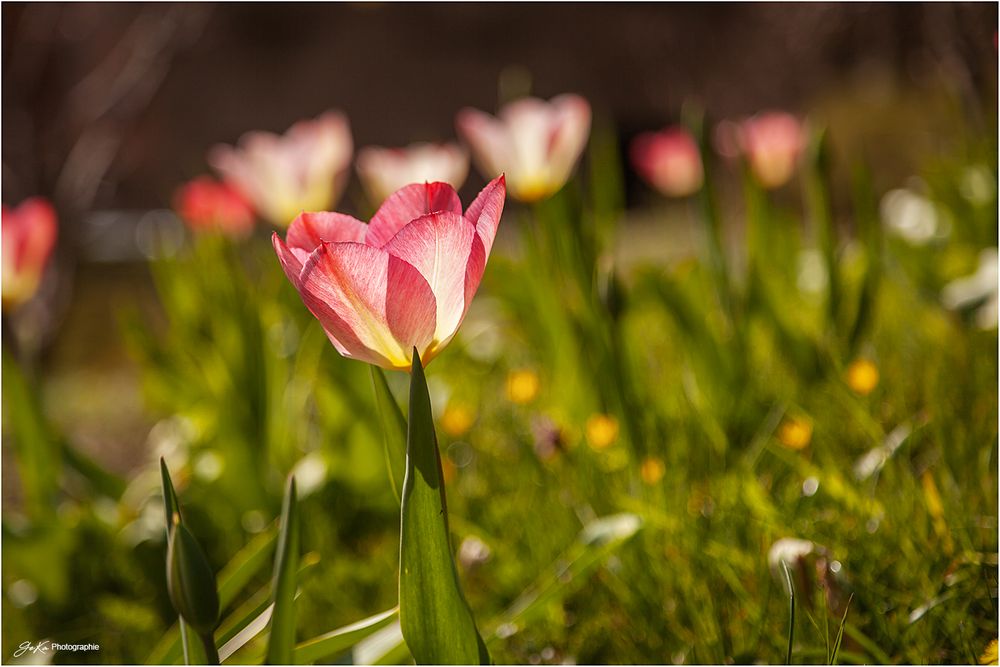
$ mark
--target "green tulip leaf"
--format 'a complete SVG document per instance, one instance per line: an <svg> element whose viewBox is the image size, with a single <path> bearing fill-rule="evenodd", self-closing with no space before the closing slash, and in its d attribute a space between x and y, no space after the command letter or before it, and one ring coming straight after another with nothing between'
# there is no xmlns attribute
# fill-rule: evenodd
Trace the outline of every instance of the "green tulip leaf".
<svg viewBox="0 0 1000 667"><path fill-rule="evenodd" d="M180 521L180 510L175 491L165 460L161 457L160 461L162 492L164 504L166 525L166 533L169 540L175 521L174 517L177 516L177 521Z"/></svg>
<svg viewBox="0 0 1000 667"><path fill-rule="evenodd" d="M440 459L434 428L429 395L419 355L414 348L411 377L406 466L402 497L401 542L399 595L401 630L416 664L489 664L489 658L459 584L450 541Z"/></svg>
<svg viewBox="0 0 1000 667"><path fill-rule="evenodd" d="M271 626L266 659L266 664L288 664L292 662L292 654L295 643L295 594L297 583L297 573L300 556L300 532L297 508L297 497L294 477L289 477L284 496L272 586L274 607L271 619Z"/></svg>
<svg viewBox="0 0 1000 667"><path fill-rule="evenodd" d="M384 374L380 368L371 365L372 378L375 391L376 401L382 427L387 467L391 485L396 498L400 500L400 490L406 471L406 442L407 424L399 407L390 390Z"/></svg>
<svg viewBox="0 0 1000 667"><path fill-rule="evenodd" d="M180 509L175 490L165 461L161 456L160 463L162 490L165 512L165 525L167 541L169 546L174 526L180 521ZM178 616L178 634L176 638L175 649L178 642L182 649L185 664L199 664L207 661L203 648L199 642L195 641L195 635L188 627L183 618ZM168 553L168 567L170 562Z"/></svg>
<svg viewBox="0 0 1000 667"><path fill-rule="evenodd" d="M167 558L167 579L169 596L175 608L186 623L201 635L209 634L216 628L219 616L219 602L217 593L215 576L198 542L184 524L179 521L179 515L175 514L175 523L169 540Z"/></svg>

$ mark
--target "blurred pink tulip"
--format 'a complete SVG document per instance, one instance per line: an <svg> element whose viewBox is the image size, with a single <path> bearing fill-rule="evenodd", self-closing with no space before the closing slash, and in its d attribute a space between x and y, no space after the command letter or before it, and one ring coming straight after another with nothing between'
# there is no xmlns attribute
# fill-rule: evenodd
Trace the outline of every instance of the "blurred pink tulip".
<svg viewBox="0 0 1000 667"><path fill-rule="evenodd" d="M4 308L15 307L30 299L37 291L57 237L57 220L55 211L49 202L39 196L25 200L16 209L2 205L2 300Z"/></svg>
<svg viewBox="0 0 1000 667"><path fill-rule="evenodd" d="M289 227L285 242L276 234L271 239L286 275L299 292L306 306L319 320L333 345L342 355L392 369L410 369L414 346L425 365L447 345L460 325L482 278L502 213L506 191L503 175L488 184L463 214L460 200L453 187L444 183L409 184L386 199L368 225L346 214L327 212L301 214Z"/></svg>
<svg viewBox="0 0 1000 667"><path fill-rule="evenodd" d="M803 125L795 116L782 112L765 112L746 119L739 124L737 134L739 148L745 156L753 174L764 188L773 189L786 184L793 176L800 154L804 148L805 136Z"/></svg>
<svg viewBox="0 0 1000 667"><path fill-rule="evenodd" d="M663 194L673 197L683 197L693 194L701 188L703 181L703 166L698 146L691 134L681 127L671 127L654 133L645 133L637 137L631 144L630 156L634 167L640 176Z"/></svg>
<svg viewBox="0 0 1000 667"><path fill-rule="evenodd" d="M244 237L252 230L254 223L254 212L243 196L228 183L218 182L208 176L203 176L190 181L179 188L175 196L174 205L181 218L195 231L219 231L232 237Z"/></svg>
<svg viewBox="0 0 1000 667"><path fill-rule="evenodd" d="M411 183L444 182L459 190L468 175L469 161L467 151L455 144L416 143L404 148L367 147L359 151L356 163L357 171L370 195L379 203L401 188Z"/></svg>
<svg viewBox="0 0 1000 667"><path fill-rule="evenodd" d="M341 112L327 112L316 119L297 122L283 135L257 131L247 133L240 139L236 148L224 145L215 146L209 154L209 163L248 199L261 215L277 226L285 227L302 211L321 210L333 207L345 187L353 146L348 121Z"/></svg>
<svg viewBox="0 0 1000 667"><path fill-rule="evenodd" d="M460 111L456 120L458 132L470 146L478 168L488 179L504 172L508 179L512 197L527 203L549 198L566 183L587 142L591 120L591 110L587 101L578 95L566 94L554 98L549 102L534 98L524 98L508 104L501 109L497 117L469 108Z"/></svg>

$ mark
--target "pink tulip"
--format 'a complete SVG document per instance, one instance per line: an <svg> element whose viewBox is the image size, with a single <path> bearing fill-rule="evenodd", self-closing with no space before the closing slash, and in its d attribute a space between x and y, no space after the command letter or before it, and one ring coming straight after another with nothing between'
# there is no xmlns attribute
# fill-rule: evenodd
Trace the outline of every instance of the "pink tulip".
<svg viewBox="0 0 1000 667"><path fill-rule="evenodd" d="M804 147L805 141L803 125L796 117L784 112L768 112L756 115L741 122L738 127L737 136L739 148L744 154L755 177L764 188L773 189L786 184L794 173L798 159Z"/></svg>
<svg viewBox="0 0 1000 667"><path fill-rule="evenodd" d="M327 212L300 214L289 227L285 242L275 233L271 239L286 275L299 292L304 303L322 325L330 341L342 355L392 369L410 369L414 347L425 365L447 345L460 325L481 280L502 213L506 191L503 175L488 184L464 213L456 191L446 183L409 184L386 199L368 225L346 214Z"/></svg>
<svg viewBox="0 0 1000 667"><path fill-rule="evenodd" d="M216 181L208 176L203 176L190 181L179 188L175 196L175 208L182 219L195 231L219 231L229 236L244 237L252 230L254 223L254 212L242 195L229 184Z"/></svg>
<svg viewBox="0 0 1000 667"><path fill-rule="evenodd" d="M356 162L357 171L370 195L379 203L407 184L429 182L444 182L459 190L468 175L469 161L467 152L456 144L416 143L404 148L366 147L359 152Z"/></svg>
<svg viewBox="0 0 1000 667"><path fill-rule="evenodd" d="M353 146L348 121L341 112L327 112L318 118L297 123L281 136L265 132L249 132L241 138L237 148L223 145L216 146L209 154L209 161L216 170L245 196L261 214L273 224L284 227L302 211L321 210L333 207L345 187Z"/></svg>
<svg viewBox="0 0 1000 667"><path fill-rule="evenodd" d="M474 109L466 108L459 112L456 121L458 132L470 146L479 169L489 179L504 172L509 180L512 196L521 201L530 203L550 197L566 183L586 144L590 130L591 112L588 102L578 95L566 94L554 98L549 102L534 98L521 99L505 105L496 117Z"/></svg>
<svg viewBox="0 0 1000 667"><path fill-rule="evenodd" d="M50 203L43 198L35 197L26 200L14 209L2 205L2 299L4 307L15 307L27 301L36 293L56 240L57 232L57 220L55 212Z"/></svg>
<svg viewBox="0 0 1000 667"><path fill-rule="evenodd" d="M703 168L699 149L691 134L681 127L671 127L654 133L645 133L639 136L632 142L630 151L632 163L640 176L663 194L673 197L683 197L693 194L701 188L703 181Z"/></svg>

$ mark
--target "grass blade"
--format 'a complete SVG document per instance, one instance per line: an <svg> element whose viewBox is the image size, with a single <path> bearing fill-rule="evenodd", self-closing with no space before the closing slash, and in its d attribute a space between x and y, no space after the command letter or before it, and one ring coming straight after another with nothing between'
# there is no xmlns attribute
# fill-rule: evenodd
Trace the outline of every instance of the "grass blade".
<svg viewBox="0 0 1000 667"><path fill-rule="evenodd" d="M497 639L496 630L502 626L522 627L547 606L550 601L567 595L581 585L594 570L611 554L631 539L642 528L642 521L637 515L624 513L593 520L585 526L572 546L562 553L534 584L524 591L500 617L491 623L490 641Z"/></svg>
<svg viewBox="0 0 1000 667"><path fill-rule="evenodd" d="M224 661L231 657L264 629L271 617L271 587L270 583L259 589L240 605L225 619L220 623L217 634L220 650L220 660ZM297 581L301 582L308 571L320 562L319 555L314 552L303 556L301 565L297 574ZM261 647L248 662L258 663L263 660L266 647ZM259 620L264 615L264 624L251 633L246 632L247 628ZM243 638L238 642L232 641L241 634Z"/></svg>
<svg viewBox="0 0 1000 667"><path fill-rule="evenodd" d="M830 655L830 660L829 664L836 665L839 652L841 647L851 602L853 599L853 593L847 603L844 613L832 651Z"/></svg>
<svg viewBox="0 0 1000 667"><path fill-rule="evenodd" d="M274 608L271 617L271 627L266 658L266 664L289 664L292 660L292 653L295 642L295 596L300 546L299 524L297 509L297 497L294 477L289 477L284 498L280 526L280 532L275 560L274 575L272 587Z"/></svg>
<svg viewBox="0 0 1000 667"><path fill-rule="evenodd" d="M783 573L789 598L789 619L788 640L785 664L790 666L791 662L794 638L795 604L795 598L794 589L787 564L783 559L781 563Z"/></svg>
<svg viewBox="0 0 1000 667"><path fill-rule="evenodd" d="M335 656L346 651L362 640L379 630L389 625L398 618L399 611L397 607L324 634L302 643L296 646L293 653L293 663L298 664L312 664Z"/></svg>
<svg viewBox="0 0 1000 667"><path fill-rule="evenodd" d="M402 498L399 596L401 630L416 664L480 664L490 661L468 605L460 588L450 541L439 453L434 429L429 395L419 355L414 348L410 393L406 469Z"/></svg>

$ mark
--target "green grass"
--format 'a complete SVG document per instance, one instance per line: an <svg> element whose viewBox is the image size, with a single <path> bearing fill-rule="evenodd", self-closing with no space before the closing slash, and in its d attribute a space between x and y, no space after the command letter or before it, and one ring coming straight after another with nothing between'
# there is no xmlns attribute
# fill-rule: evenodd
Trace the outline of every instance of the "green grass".
<svg viewBox="0 0 1000 667"><path fill-rule="evenodd" d="M620 199L603 134L580 178L545 207L529 211L509 202L503 231L529 244L508 253L498 243L480 293L456 340L426 371L445 468L453 545L474 537L489 547L488 559L458 565L463 589L496 663L783 663L874 663L973 663L997 631L997 330L979 331L970 314L945 311L938 298L947 281L973 272L980 248L996 244L996 192L985 202L960 195L968 167L983 164L996 179L994 142L973 142L953 157L932 162L925 175L930 195L952 223L950 236L920 248L883 233L871 184L832 189L838 303L798 287L800 252L815 247L816 224L794 189L812 176L828 184L806 164L798 182L775 197L749 188L752 206L724 209L726 271L720 272L707 242L675 261L607 267L613 240L628 245L629 226L614 227ZM100 662L144 661L174 620L164 581L164 535L155 456L166 456L187 521L217 571L279 514L285 474L297 472L302 552L319 561L300 573L297 638L299 642L394 607L397 602L399 507L387 474L378 410L367 367L338 357L283 276L263 237L241 247L203 239L186 255L153 267L166 319L160 327L125 318L132 351L143 364L146 399L161 420L148 444L149 466L116 501L64 471L58 512L29 516L5 506L3 565L4 656L23 640L98 641L103 651L72 657ZM795 591L793 640L789 646L789 602L781 572L769 568L768 551L785 536L811 540L818 551L787 571ZM605 548L581 542L581 531L596 518L630 512L642 522L636 533ZM508 373L525 367L538 373L541 392L527 404L514 404L505 393ZM586 420L597 412L612 415L620 426L614 443L599 450L587 444ZM875 363L880 381L869 395L856 394L845 381L848 365L860 357ZM223 619L242 605L256 610L255 592L269 582L267 566L224 602ZM781 443L782 424L793 418L812 424L809 442L799 450ZM887 442L895 446L876 473L857 475L858 461ZM766 239L749 257L738 227L745 223ZM443 418L458 405L475 417L467 432ZM405 398L406 375L387 374L397 398ZM663 462L661 479L641 474L647 458ZM668 206L662 225L677 224Z"/></svg>

